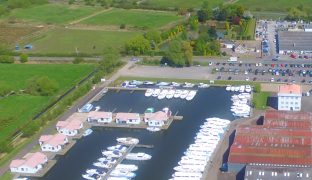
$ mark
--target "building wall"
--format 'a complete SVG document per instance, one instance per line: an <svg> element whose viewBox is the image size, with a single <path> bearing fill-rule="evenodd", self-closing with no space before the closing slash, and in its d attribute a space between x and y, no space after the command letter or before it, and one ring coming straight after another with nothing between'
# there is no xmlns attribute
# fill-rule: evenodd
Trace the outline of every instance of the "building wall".
<svg viewBox="0 0 312 180"><path fill-rule="evenodd" d="M289 94L290 95L284 94L278 94L278 110L296 111L300 111L301 109L301 95Z"/></svg>
<svg viewBox="0 0 312 180"><path fill-rule="evenodd" d="M70 130L63 128L62 129L60 128L56 129L58 130L58 132L67 136L74 136L78 134L78 130Z"/></svg>
<svg viewBox="0 0 312 180"><path fill-rule="evenodd" d="M158 121L150 120L146 123L148 123L148 126L153 126L160 127L164 125L164 121Z"/></svg>
<svg viewBox="0 0 312 180"><path fill-rule="evenodd" d="M128 119L127 122L127 124L140 124L140 119Z"/></svg>
<svg viewBox="0 0 312 180"><path fill-rule="evenodd" d="M61 150L62 148L60 145L56 146L52 146L49 144L43 144L42 146L41 144L41 149L42 151L57 152Z"/></svg>
<svg viewBox="0 0 312 180"><path fill-rule="evenodd" d="M12 172L21 173L27 173L34 174L38 172L38 171L42 169L43 165L39 164L41 165L36 165L38 166L34 168L26 166L22 166L15 168L10 168L11 173Z"/></svg>

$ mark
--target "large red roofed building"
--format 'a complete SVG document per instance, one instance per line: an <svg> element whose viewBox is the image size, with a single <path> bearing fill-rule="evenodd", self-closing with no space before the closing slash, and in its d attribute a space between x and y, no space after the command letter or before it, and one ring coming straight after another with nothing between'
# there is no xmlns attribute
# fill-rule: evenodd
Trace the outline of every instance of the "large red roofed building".
<svg viewBox="0 0 312 180"><path fill-rule="evenodd" d="M18 159L11 161L10 166L10 171L14 173L25 173L34 174L36 173L43 168L44 164L48 163L48 159L46 155L40 152L35 152L37 153L29 153L25 155L22 159Z"/></svg>
<svg viewBox="0 0 312 180"><path fill-rule="evenodd" d="M296 111L300 111L301 109L301 102L302 92L301 87L300 85L292 84L285 84L287 85L283 85L279 86L278 95L278 110Z"/></svg>
<svg viewBox="0 0 312 180"><path fill-rule="evenodd" d="M246 165L251 163L281 165L293 165L291 166L302 165L308 166L312 165L312 138L311 115L310 113L294 112L274 111L266 111L263 125L241 125L237 127L234 141L230 149L230 153L228 159L228 166L230 171L240 172ZM298 117L298 120L294 119Z"/></svg>
<svg viewBox="0 0 312 180"><path fill-rule="evenodd" d="M39 140L39 143L42 151L58 152L59 151L65 146L68 142L67 136L62 134L56 133L58 134L52 135L42 135Z"/></svg>
<svg viewBox="0 0 312 180"><path fill-rule="evenodd" d="M73 116L70 116L67 120L63 121L58 121L56 125L56 127L57 131L61 134L63 134L67 136L74 136L78 134L80 129L84 128L83 127L83 122L81 120L77 119Z"/></svg>

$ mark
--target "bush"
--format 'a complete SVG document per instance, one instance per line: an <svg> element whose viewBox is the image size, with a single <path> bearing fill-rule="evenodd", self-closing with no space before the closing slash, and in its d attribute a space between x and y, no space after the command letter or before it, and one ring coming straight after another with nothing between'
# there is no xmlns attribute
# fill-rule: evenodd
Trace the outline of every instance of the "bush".
<svg viewBox="0 0 312 180"><path fill-rule="evenodd" d="M261 91L261 84L257 83L259 84L255 84L254 87L254 92L256 93L260 93Z"/></svg>
<svg viewBox="0 0 312 180"><path fill-rule="evenodd" d="M26 54L22 54L18 57L20 58L20 62L23 63L28 62L28 55Z"/></svg>
<svg viewBox="0 0 312 180"><path fill-rule="evenodd" d="M11 90L11 88L7 85L3 83L0 82L0 96L4 96L8 94Z"/></svg>
<svg viewBox="0 0 312 180"><path fill-rule="evenodd" d="M14 63L14 57L7 55L1 55L0 58L0 63L6 63L10 64Z"/></svg>
<svg viewBox="0 0 312 180"><path fill-rule="evenodd" d="M120 29L125 29L126 27L126 25L125 24L121 24L120 27Z"/></svg>
<svg viewBox="0 0 312 180"><path fill-rule="evenodd" d="M10 142L6 140L2 140L0 143L0 153L7 153L11 151L12 151L13 148Z"/></svg>
<svg viewBox="0 0 312 180"><path fill-rule="evenodd" d="M228 54L225 52L220 53L223 55L221 56L226 56Z"/></svg>
<svg viewBox="0 0 312 180"><path fill-rule="evenodd" d="M50 79L46 76L41 76L43 77L34 77L28 80L26 90L26 92L32 95L36 95L47 96L53 95L57 90L58 89L58 85L56 81Z"/></svg>
<svg viewBox="0 0 312 180"><path fill-rule="evenodd" d="M68 2L70 5L75 3L75 0L69 0Z"/></svg>
<svg viewBox="0 0 312 180"><path fill-rule="evenodd" d="M73 59L73 64L79 64L84 62L84 59L81 57L75 57L74 61Z"/></svg>
<svg viewBox="0 0 312 180"><path fill-rule="evenodd" d="M32 122L23 128L22 131L23 135L21 136L25 137L29 137L33 135L39 130L41 125L40 126L40 121L34 121Z"/></svg>

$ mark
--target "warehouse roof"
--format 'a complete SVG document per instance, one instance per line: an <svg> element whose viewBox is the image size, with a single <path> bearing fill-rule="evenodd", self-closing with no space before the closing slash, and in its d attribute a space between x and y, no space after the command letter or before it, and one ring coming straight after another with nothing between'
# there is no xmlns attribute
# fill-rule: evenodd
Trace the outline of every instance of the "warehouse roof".
<svg viewBox="0 0 312 180"><path fill-rule="evenodd" d="M279 50L285 51L283 50L296 51L312 51L312 32L308 32L286 31L279 31L278 34Z"/></svg>

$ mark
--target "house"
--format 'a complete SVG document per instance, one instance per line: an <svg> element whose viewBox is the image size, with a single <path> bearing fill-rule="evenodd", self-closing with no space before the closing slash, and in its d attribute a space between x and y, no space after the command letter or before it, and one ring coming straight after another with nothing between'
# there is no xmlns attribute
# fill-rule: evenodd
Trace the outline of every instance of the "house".
<svg viewBox="0 0 312 180"><path fill-rule="evenodd" d="M78 134L80 129L84 126L83 125L82 121L78 119L74 119L73 115L66 120L64 121L58 121L57 125L56 123L56 128L58 132L67 136L74 136Z"/></svg>
<svg viewBox="0 0 312 180"><path fill-rule="evenodd" d="M140 124L141 121L140 116L138 113L117 113L116 116L116 123L121 124Z"/></svg>
<svg viewBox="0 0 312 180"><path fill-rule="evenodd" d="M226 40L222 41L221 40L221 45L223 48L232 49L235 47L235 42Z"/></svg>
<svg viewBox="0 0 312 180"><path fill-rule="evenodd" d="M106 112L96 111L93 111L89 112L87 117L87 121L93 123L91 122L100 123L111 123L112 121L112 112Z"/></svg>
<svg viewBox="0 0 312 180"><path fill-rule="evenodd" d="M168 114L162 111L157 111L159 112L151 113L145 113L144 116L144 120L148 125L149 126L155 126L159 127L163 126L168 119L169 119Z"/></svg>
<svg viewBox="0 0 312 180"><path fill-rule="evenodd" d="M300 85L290 84L286 84L288 85L283 85L279 86L278 97L278 110L295 111L300 111L301 109L301 100L302 94L301 87Z"/></svg>
<svg viewBox="0 0 312 180"><path fill-rule="evenodd" d="M42 151L44 151L57 152L61 150L68 142L67 136L63 134L58 134L60 133L53 135L44 135L40 137L39 142Z"/></svg>
<svg viewBox="0 0 312 180"><path fill-rule="evenodd" d="M34 174L36 173L43 168L46 163L47 163L48 159L46 155L40 152L35 152L37 153L29 153L24 156L23 159L18 159L11 161L10 166L10 171L13 173L25 173Z"/></svg>

